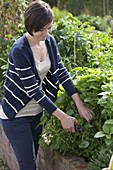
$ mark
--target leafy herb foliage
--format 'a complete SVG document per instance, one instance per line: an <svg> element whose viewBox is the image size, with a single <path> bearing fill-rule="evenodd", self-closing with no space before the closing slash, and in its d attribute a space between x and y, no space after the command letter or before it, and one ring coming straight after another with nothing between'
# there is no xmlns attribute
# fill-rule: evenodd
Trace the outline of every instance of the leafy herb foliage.
<svg viewBox="0 0 113 170"><path fill-rule="evenodd" d="M66 113L77 118L81 127L82 127L83 131L72 134L68 133L63 130L59 121L52 116L50 119L45 113L45 119L43 116L42 124L46 122L44 133L41 138L40 142L42 146L47 142L51 150L57 150L63 154L75 154L83 157L89 162L89 170L95 170L95 168L101 170L101 168L108 166L109 159L112 153L112 143L113 135L112 131L113 127L113 123L110 124L110 127L105 121L112 122L113 116L113 75L112 77L113 69L113 41L109 33L101 32L93 29L95 27L90 26L88 22L81 23L77 18L69 14L67 17L60 20L56 23L56 29L54 29L53 33L57 41L61 56L68 70L69 70L77 88L78 88L81 97L84 101L94 112L94 120L90 123L88 123L84 120L80 118L75 105L71 98L67 94L61 86L60 88L58 98L56 102L57 106L63 110ZM74 63L74 54L76 54L76 60ZM103 159L103 155L104 156L105 162ZM103 149L106 148L106 150Z"/></svg>

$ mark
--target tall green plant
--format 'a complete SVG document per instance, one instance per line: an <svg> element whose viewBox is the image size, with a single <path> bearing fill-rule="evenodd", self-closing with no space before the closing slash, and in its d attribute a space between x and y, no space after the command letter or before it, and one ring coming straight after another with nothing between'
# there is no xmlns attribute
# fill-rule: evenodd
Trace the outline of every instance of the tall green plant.
<svg viewBox="0 0 113 170"><path fill-rule="evenodd" d="M19 0L15 1L15 0L12 2L12 0L6 0L4 1L3 2L3 3L1 7L0 15L1 19L0 26L0 37L5 38L6 38L7 33L8 34L15 35L19 32L19 29L21 29L19 25L21 22L22 24L22 18L24 10L27 5L27 1L25 0Z"/></svg>
<svg viewBox="0 0 113 170"><path fill-rule="evenodd" d="M14 0L13 5L11 0L5 0L7 1L3 1L3 3L1 7L0 16L1 16L0 29L0 99L1 101L2 93L2 86L4 81L5 75L7 68L7 60L9 53L10 49L17 38L21 36L25 31L24 25L23 22L23 15L24 9L27 5L27 1L25 0L24 1L20 0L15 1Z"/></svg>
<svg viewBox="0 0 113 170"><path fill-rule="evenodd" d="M59 20L58 21L55 25L55 30L54 28L53 33L56 39L60 52L62 58L65 64L69 71L73 68L77 66L78 66L85 67L83 66L91 67L95 67L95 68L99 67L103 68L112 66L113 58L112 47L113 41L111 37L108 33L98 31L87 22L82 23L78 18L72 16L72 14L69 14L68 16Z"/></svg>

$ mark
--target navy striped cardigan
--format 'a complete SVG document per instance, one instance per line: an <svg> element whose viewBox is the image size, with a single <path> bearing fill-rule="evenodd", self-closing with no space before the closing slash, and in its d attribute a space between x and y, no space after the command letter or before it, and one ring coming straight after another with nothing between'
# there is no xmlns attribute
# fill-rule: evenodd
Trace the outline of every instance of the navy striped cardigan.
<svg viewBox="0 0 113 170"><path fill-rule="evenodd" d="M41 91L40 86L41 80L40 80L36 67L32 51L26 37L26 33L23 36L16 41L11 49L8 59L8 70L6 75L6 79L4 84L3 87L4 96L2 100L2 105L4 113L6 114L9 119L13 119L18 112L33 98L35 99L38 104L39 104L50 113L50 116L57 108L57 106L53 103L56 99L58 90L59 90L59 83L63 85L64 88L71 97L73 94L78 92L71 78L60 57L56 42L52 35L48 35L48 36L46 40L46 44L48 51L51 63L51 67L43 81L42 84L43 89Z"/></svg>

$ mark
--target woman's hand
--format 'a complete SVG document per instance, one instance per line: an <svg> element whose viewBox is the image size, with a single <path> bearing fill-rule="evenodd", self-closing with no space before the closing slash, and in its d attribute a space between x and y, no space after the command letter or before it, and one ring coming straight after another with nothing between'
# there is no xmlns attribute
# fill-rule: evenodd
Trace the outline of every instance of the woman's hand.
<svg viewBox="0 0 113 170"><path fill-rule="evenodd" d="M70 132L74 133L75 131L75 126L77 123L77 119L75 119L75 118L65 114L64 118L62 120L61 118L61 123L63 128L66 132Z"/></svg>
<svg viewBox="0 0 113 170"><path fill-rule="evenodd" d="M85 103L81 103L81 105L77 106L77 108L81 118L83 118L87 121L90 122L93 118L93 113L88 107L83 104Z"/></svg>
<svg viewBox="0 0 113 170"><path fill-rule="evenodd" d="M86 106L85 105L81 99L80 98L78 93L77 93L73 95L72 96L72 97L75 103L79 113L81 117L85 119L86 121L90 122L93 118L93 114L94 114L92 110L91 110Z"/></svg>
<svg viewBox="0 0 113 170"><path fill-rule="evenodd" d="M78 122L77 119L66 114L64 112L57 108L53 113L54 116L58 118L61 122L61 124L63 128L66 132L70 132L74 133L75 131L75 126Z"/></svg>

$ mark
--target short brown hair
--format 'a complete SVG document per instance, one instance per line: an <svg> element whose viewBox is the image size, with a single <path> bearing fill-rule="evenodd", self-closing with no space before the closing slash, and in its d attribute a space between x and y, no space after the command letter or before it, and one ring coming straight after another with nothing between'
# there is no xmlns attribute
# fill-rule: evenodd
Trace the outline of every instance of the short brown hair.
<svg viewBox="0 0 113 170"><path fill-rule="evenodd" d="M50 23L54 18L54 14L50 6L45 2L41 0L36 0L32 2L31 2L25 11L24 16L24 21L26 29L32 36L33 34L32 35L33 30L35 32L40 31L43 27L44 29L44 26Z"/></svg>

